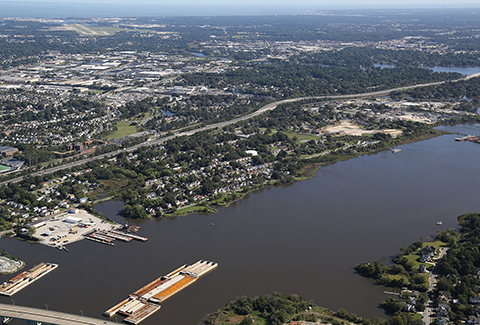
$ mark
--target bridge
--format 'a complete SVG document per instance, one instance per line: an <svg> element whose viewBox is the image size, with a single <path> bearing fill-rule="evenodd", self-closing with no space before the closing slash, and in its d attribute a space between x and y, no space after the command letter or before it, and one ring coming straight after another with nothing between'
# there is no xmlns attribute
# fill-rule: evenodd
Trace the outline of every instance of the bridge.
<svg viewBox="0 0 480 325"><path fill-rule="evenodd" d="M52 325L115 325L116 323L100 319L93 318L80 315L69 314L67 313L37 308L5 304L0 304L0 324L5 324L14 319L17 320L22 320L26 321L28 325L41 325L43 324Z"/></svg>

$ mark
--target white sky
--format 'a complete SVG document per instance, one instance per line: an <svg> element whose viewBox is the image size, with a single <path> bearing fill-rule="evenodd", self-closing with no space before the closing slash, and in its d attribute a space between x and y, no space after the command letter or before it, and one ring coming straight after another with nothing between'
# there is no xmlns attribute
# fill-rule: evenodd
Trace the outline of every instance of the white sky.
<svg viewBox="0 0 480 325"><path fill-rule="evenodd" d="M410 7L433 7L437 8L442 7L458 7L462 8L470 6L475 7L480 6L480 0L459 0L455 1L449 0L396 0L392 1L378 0L359 0L355 1L351 0L300 0L296 1L290 0L239 0L235 1L215 0L177 0L173 1L169 0L23 0L20 2L39 2L60 3L64 4L73 3L77 4L82 3L90 3L123 4L127 5L136 4L143 4L166 5L166 6L177 5L211 6L211 5L230 6L274 6L283 5L292 6L296 5L303 6L311 6L316 8L337 6L342 7L347 7L356 8L367 7L371 8L376 7L380 8L393 7L405 8ZM15 2L11 0L0 0L0 2Z"/></svg>

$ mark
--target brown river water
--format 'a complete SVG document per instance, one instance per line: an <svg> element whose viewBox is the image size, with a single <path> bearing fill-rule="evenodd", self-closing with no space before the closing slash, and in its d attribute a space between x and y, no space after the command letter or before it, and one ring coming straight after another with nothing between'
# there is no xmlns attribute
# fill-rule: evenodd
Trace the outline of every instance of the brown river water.
<svg viewBox="0 0 480 325"><path fill-rule="evenodd" d="M22 258L29 268L42 261L60 264L56 270L12 297L0 297L0 302L43 308L96 317L144 285L184 264L191 264L201 259L218 262L219 267L165 302L157 313L143 321L142 325L164 324L195 325L208 313L216 310L239 295L254 296L276 292L295 293L333 310L344 308L362 317L385 316L377 304L387 298L383 288L356 274L353 268L358 263L380 259L388 263L398 250L421 238L425 240L436 234L437 230L457 227L456 217L465 212L480 212L480 173L478 167L480 160L480 145L466 142L454 142L456 135L448 135L399 147L402 151L396 154L386 151L341 162L320 169L314 178L287 186L269 188L255 192L226 208L220 208L218 214L204 215L196 214L178 218L135 221L141 228L138 234L150 238L147 242L118 243L113 247L85 240L68 246L69 252L9 239L0 239L0 249ZM122 207L122 202L109 201L95 207L117 222L126 222L117 213ZM457 127L448 129L471 134L480 131ZM13 276L0 276L2 282ZM443 221L443 226L437 226L436 221Z"/></svg>

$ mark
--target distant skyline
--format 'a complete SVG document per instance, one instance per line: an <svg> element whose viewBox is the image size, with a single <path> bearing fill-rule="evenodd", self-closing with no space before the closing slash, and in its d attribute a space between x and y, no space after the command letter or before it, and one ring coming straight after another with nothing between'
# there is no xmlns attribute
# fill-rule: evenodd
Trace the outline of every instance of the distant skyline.
<svg viewBox="0 0 480 325"><path fill-rule="evenodd" d="M401 1L367 0L363 1L341 0L334 1L328 0L243 0L235 3L218 0L134 0L25 0L0 0L0 17L74 17L78 18L99 17L182 16L249 15L301 14L311 11L334 10L377 9L421 9L480 8L480 0L460 0L460 3L456 3L451 0L405 0Z"/></svg>

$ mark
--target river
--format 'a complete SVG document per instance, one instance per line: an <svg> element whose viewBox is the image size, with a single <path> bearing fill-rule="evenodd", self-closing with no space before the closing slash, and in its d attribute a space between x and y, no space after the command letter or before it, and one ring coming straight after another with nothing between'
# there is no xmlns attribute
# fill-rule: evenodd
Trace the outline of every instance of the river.
<svg viewBox="0 0 480 325"><path fill-rule="evenodd" d="M469 76L480 72L480 67L441 67L435 66L437 67L423 67L426 69L433 70L431 71L438 72L446 72L451 73L456 72L462 74L466 76ZM383 69L386 68L395 68L395 66L393 65L378 64L374 64L374 67L379 67Z"/></svg>
<svg viewBox="0 0 480 325"><path fill-rule="evenodd" d="M137 221L141 226L140 235L149 237L148 242L117 243L116 248L84 240L68 246L69 253L38 245L33 245L12 239L0 239L0 249L22 258L29 268L42 261L58 263L60 268L12 297L16 304L62 311L96 317L140 287L186 263L191 264L202 258L218 262L220 267L165 302L157 313L144 321L142 325L164 324L195 325L208 313L216 310L237 296L252 296L276 292L296 293L320 305L336 310L342 307L363 317L384 316L377 303L387 298L383 288L356 274L353 268L358 263L380 259L387 262L401 247L436 234L437 230L457 227L456 217L463 213L480 211L478 162L480 158L480 145L467 142L454 142L456 135L448 135L399 147L402 151L396 154L386 151L341 162L320 169L314 178L287 186L269 188L256 192L213 215L193 215L171 219ZM120 223L125 221L115 213L121 209L122 202L109 201L96 207ZM458 127L446 129L468 134L479 134L480 130ZM12 298L0 297L0 303L12 303ZM12 276L0 276L1 282ZM443 226L437 226L436 221L443 221Z"/></svg>

